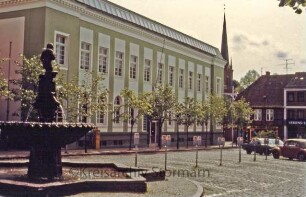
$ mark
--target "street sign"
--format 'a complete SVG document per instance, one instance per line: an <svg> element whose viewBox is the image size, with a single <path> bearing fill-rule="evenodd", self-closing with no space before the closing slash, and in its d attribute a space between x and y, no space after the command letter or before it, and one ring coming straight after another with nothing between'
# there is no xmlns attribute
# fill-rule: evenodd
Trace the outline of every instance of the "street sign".
<svg viewBox="0 0 306 197"><path fill-rule="evenodd" d="M134 143L135 147L137 145L139 145L139 133L134 133Z"/></svg>
<svg viewBox="0 0 306 197"><path fill-rule="evenodd" d="M218 137L218 142L219 146L224 146L225 144L225 138L223 137Z"/></svg>
<svg viewBox="0 0 306 197"><path fill-rule="evenodd" d="M237 142L240 147L243 143L243 137L237 137Z"/></svg>

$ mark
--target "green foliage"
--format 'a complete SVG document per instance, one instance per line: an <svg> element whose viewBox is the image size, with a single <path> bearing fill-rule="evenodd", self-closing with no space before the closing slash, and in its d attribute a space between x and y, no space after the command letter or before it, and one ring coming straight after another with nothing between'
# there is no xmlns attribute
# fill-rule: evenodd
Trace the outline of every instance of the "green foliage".
<svg viewBox="0 0 306 197"><path fill-rule="evenodd" d="M0 71L0 97L8 97L9 95L8 87L8 83L6 79L4 77L2 73Z"/></svg>
<svg viewBox="0 0 306 197"><path fill-rule="evenodd" d="M246 88L259 78L260 75L259 74L256 70L249 70L246 74L245 76L240 79L240 85L244 88Z"/></svg>
<svg viewBox="0 0 306 197"><path fill-rule="evenodd" d="M195 124L197 121L197 119L199 111L199 106L195 99L193 98L187 97L181 105L179 105L179 108L181 116L180 115L181 123L185 125L186 125L187 128L193 124Z"/></svg>
<svg viewBox="0 0 306 197"><path fill-rule="evenodd" d="M295 13L300 14L302 13L302 8L300 7L305 7L306 5L306 0L277 0L280 1L279 6L281 7L288 6L292 7L293 10L295 10Z"/></svg>
<svg viewBox="0 0 306 197"><path fill-rule="evenodd" d="M101 113L104 114L107 109L109 105L107 101L108 90L104 88L99 85L103 79L103 76L99 75L100 76L94 76L92 72L87 71L84 78L87 79L80 82L77 77L69 81L64 81L62 77L57 79L57 94L58 100L62 103L68 103L62 106L67 112L67 121L77 121L77 118L81 119L82 118L86 119L90 118L97 113Z"/></svg>
<svg viewBox="0 0 306 197"><path fill-rule="evenodd" d="M219 124L223 123L223 119L227 113L226 103L225 102L224 98L217 95L212 94L209 98L210 104L210 111L212 120Z"/></svg>
<svg viewBox="0 0 306 197"><path fill-rule="evenodd" d="M202 125L205 124L207 127L208 122L210 118L211 110L210 100L204 100L203 102L199 103L199 106L197 110L198 110L198 117L197 121Z"/></svg>
<svg viewBox="0 0 306 197"><path fill-rule="evenodd" d="M264 137L271 138L275 138L276 136L274 131L272 130L268 131L270 130L263 130L257 133L257 137L262 138L266 138Z"/></svg>
<svg viewBox="0 0 306 197"><path fill-rule="evenodd" d="M251 122L250 117L254 112L252 108L250 106L248 102L243 98L242 99L235 101L232 103L231 107L230 111L231 109L233 123L237 125L239 128L239 126L241 127L250 123Z"/></svg>

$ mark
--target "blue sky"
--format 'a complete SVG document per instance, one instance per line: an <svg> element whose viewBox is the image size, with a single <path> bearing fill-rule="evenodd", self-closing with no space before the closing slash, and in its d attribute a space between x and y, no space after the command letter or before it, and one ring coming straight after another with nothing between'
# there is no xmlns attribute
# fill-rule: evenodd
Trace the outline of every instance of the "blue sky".
<svg viewBox="0 0 306 197"><path fill-rule="evenodd" d="M277 0L108 0L157 21L205 42L221 49L222 26L223 22L224 4L226 4L226 15L228 35L229 54L232 58L234 69L234 79L238 80L245 75L248 70L254 69L260 74L269 71L273 74L286 74L285 63L285 59L292 59L289 63L295 62L295 64L288 65L288 73L306 71L306 10L300 15L295 14L289 7L279 8Z"/></svg>

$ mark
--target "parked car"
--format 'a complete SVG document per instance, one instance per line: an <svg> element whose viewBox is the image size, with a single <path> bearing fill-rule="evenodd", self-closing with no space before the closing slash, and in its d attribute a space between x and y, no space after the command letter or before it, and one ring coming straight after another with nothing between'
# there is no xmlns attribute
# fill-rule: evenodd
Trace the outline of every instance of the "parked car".
<svg viewBox="0 0 306 197"><path fill-rule="evenodd" d="M259 155L265 154L270 155L273 148L277 146L284 146L283 145L283 141L279 140L279 144L277 145L275 143L275 139L269 139L269 144L267 145L265 145L264 140L264 138L253 138L251 142L249 143L242 144L242 149L243 147L244 151L245 149L247 154L250 154L256 150L256 153L261 154Z"/></svg>
<svg viewBox="0 0 306 197"><path fill-rule="evenodd" d="M289 139L285 141L284 146L280 147L274 147L272 151L273 156L275 159L279 159L280 155L281 156L291 159L297 159L301 161L305 161L306 157L306 139Z"/></svg>

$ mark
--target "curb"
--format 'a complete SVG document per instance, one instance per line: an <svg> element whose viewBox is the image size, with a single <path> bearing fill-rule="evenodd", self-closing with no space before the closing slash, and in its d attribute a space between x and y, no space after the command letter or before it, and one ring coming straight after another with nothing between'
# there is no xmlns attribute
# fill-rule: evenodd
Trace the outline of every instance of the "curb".
<svg viewBox="0 0 306 197"><path fill-rule="evenodd" d="M188 179L185 179L191 182L195 185L196 185L197 189L196 193L191 197L202 197L204 193L204 189L203 186L201 186L199 182Z"/></svg>

